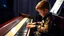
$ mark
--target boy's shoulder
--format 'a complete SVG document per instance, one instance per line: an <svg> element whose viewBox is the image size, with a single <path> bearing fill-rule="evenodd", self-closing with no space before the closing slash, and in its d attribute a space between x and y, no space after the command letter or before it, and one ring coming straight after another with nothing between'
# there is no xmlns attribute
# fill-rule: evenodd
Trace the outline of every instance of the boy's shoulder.
<svg viewBox="0 0 64 36"><path fill-rule="evenodd" d="M64 17L52 15L52 17L55 23L59 25L60 28L64 28L63 26L64 24Z"/></svg>
<svg viewBox="0 0 64 36"><path fill-rule="evenodd" d="M60 16L52 15L52 18L58 20L64 20L64 17Z"/></svg>

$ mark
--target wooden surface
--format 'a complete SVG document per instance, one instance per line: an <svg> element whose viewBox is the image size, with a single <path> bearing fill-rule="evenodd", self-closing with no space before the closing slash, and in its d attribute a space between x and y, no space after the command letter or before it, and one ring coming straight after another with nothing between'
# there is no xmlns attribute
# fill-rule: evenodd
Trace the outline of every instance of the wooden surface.
<svg viewBox="0 0 64 36"><path fill-rule="evenodd" d="M20 27L21 29L22 27L28 18L26 18L22 19L18 24L17 22L17 25L10 30L7 34L4 35L6 36L10 36L8 35L13 36L19 31Z"/></svg>
<svg viewBox="0 0 64 36"><path fill-rule="evenodd" d="M24 18L25 17L20 17L22 16L18 17L17 17L3 24L1 28L0 29L0 36L2 36L12 28Z"/></svg>

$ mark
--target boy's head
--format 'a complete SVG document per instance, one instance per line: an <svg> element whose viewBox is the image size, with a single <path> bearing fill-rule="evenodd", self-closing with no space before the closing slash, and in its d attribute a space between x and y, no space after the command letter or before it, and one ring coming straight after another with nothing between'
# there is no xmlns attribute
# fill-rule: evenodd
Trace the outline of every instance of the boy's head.
<svg viewBox="0 0 64 36"><path fill-rule="evenodd" d="M48 2L46 1L41 1L36 5L35 9L36 7L36 9L42 17L46 16L46 15L49 11L50 10L50 6Z"/></svg>

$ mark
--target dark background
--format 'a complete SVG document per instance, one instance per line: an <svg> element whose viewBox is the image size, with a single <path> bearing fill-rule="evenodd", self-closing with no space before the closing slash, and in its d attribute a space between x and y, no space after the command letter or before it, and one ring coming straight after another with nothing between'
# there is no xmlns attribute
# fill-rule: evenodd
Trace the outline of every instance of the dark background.
<svg viewBox="0 0 64 36"><path fill-rule="evenodd" d="M21 12L22 13L29 14L35 18L37 18L35 17L40 15L38 13L35 9L36 4L41 0L0 0L0 24L1 24L8 21L9 20L10 20L15 17L19 16ZM64 1L61 7L61 10L59 16L60 16L64 17ZM48 0L48 1L51 5L51 7L52 7L56 0Z"/></svg>

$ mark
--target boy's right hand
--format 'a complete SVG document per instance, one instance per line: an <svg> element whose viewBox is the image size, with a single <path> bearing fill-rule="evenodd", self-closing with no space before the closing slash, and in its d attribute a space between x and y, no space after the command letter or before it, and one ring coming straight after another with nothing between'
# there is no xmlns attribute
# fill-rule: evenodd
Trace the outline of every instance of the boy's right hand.
<svg viewBox="0 0 64 36"><path fill-rule="evenodd" d="M33 24L37 24L35 23L28 23L26 27L29 28L34 28L36 26Z"/></svg>

